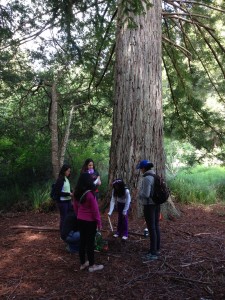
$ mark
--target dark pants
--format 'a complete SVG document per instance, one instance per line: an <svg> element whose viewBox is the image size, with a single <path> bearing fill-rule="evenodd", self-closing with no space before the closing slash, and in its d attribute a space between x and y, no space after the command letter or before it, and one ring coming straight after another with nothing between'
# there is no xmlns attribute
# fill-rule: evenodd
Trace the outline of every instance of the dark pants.
<svg viewBox="0 0 225 300"><path fill-rule="evenodd" d="M150 252L153 256L154 255L157 253L155 252L160 250L160 230L159 225L160 209L160 205L144 205L144 216L147 226L150 236Z"/></svg>
<svg viewBox="0 0 225 300"><path fill-rule="evenodd" d="M92 221L78 220L78 225L80 233L80 244L79 253L80 261L81 265L85 263L86 257L86 252L89 263L90 266L94 265L94 256L95 242L95 238L97 226L97 223L94 221Z"/></svg>
<svg viewBox="0 0 225 300"><path fill-rule="evenodd" d="M65 219L67 215L72 208L71 200L68 200L64 201L58 201L57 204L59 210L60 216L60 236L62 233L62 231Z"/></svg>
<svg viewBox="0 0 225 300"><path fill-rule="evenodd" d="M120 236L124 236L128 237L128 215L127 213L125 217L123 214L123 210L125 206L125 204L123 203L117 202L118 216L117 233Z"/></svg>

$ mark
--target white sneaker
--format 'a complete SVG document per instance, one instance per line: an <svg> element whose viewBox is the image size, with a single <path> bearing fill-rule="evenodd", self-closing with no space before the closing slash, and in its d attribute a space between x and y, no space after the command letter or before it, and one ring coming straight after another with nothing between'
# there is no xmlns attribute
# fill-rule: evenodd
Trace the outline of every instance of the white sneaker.
<svg viewBox="0 0 225 300"><path fill-rule="evenodd" d="M120 236L118 234L114 234L113 237L118 238Z"/></svg>
<svg viewBox="0 0 225 300"><path fill-rule="evenodd" d="M80 266L80 270L83 270L89 266L89 261L87 261L82 265Z"/></svg>
<svg viewBox="0 0 225 300"><path fill-rule="evenodd" d="M127 236L123 236L122 239L123 240L127 240L129 238Z"/></svg>
<svg viewBox="0 0 225 300"><path fill-rule="evenodd" d="M101 270L105 267L102 265L94 265L89 267L89 272L94 272L100 270Z"/></svg>

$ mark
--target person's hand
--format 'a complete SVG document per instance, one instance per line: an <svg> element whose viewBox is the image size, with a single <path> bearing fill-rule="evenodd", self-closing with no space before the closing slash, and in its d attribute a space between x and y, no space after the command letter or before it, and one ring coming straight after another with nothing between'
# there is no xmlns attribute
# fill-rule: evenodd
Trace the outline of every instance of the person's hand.
<svg viewBox="0 0 225 300"><path fill-rule="evenodd" d="M111 213L108 213L109 218L111 215Z"/></svg>

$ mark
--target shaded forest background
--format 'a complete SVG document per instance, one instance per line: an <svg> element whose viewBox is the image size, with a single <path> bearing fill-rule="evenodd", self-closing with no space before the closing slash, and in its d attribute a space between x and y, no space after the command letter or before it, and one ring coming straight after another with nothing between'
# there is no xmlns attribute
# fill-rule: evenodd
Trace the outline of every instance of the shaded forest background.
<svg viewBox="0 0 225 300"><path fill-rule="evenodd" d="M93 157L102 180L101 196L103 200L108 190L109 156L111 142L113 102L114 60L117 1L79 1L75 2L35 0L31 3L20 1L3 1L0 5L1 16L0 49L0 209L39 209L50 210L52 205L49 196L50 187L55 178L53 157L57 157L57 163L66 162L72 165L71 185L74 186L84 160L89 157ZM163 59L163 83L164 135L167 179L172 192L178 201L212 203L223 201L225 192L224 185L225 175L224 162L225 96L224 71L225 49L225 22L224 17L225 7L223 1L203 0L201 1L162 1ZM135 24L129 16L130 11L135 14L143 13L142 6L146 1L123 1L123 11L126 21L135 30ZM57 148L54 142L57 138Z"/></svg>

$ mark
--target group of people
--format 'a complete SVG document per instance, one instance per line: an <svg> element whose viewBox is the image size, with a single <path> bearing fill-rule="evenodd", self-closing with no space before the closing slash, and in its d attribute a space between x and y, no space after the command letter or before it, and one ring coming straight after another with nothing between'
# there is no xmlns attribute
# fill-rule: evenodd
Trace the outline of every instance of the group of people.
<svg viewBox="0 0 225 300"><path fill-rule="evenodd" d="M70 175L71 169L69 165L63 165L60 171L55 186L56 199L60 215L60 231L61 237L67 244L67 248L69 252L79 252L80 264L80 271L88 268L89 272L94 272L105 268L102 264L95 264L94 252L95 248L95 237L97 231L101 231L102 227L98 201L98 187L101 183L100 175L95 168L93 159L87 159L84 163L74 191L72 194L68 178ZM145 259L154 260L158 258L160 247L160 234L159 225L160 205L157 205L152 201L151 196L154 189L154 176L148 176L149 172L154 174L153 165L149 160L143 160L136 166L143 173L142 185L139 192L139 198L142 203L144 211L144 216L150 236L150 248L148 253L146 254ZM122 179L118 178L113 181L112 186L112 195L108 215L111 216L116 205L117 206L118 216L117 230L114 236L116 238L121 237L123 241L128 239L128 214L131 202L131 198L129 190Z"/></svg>

